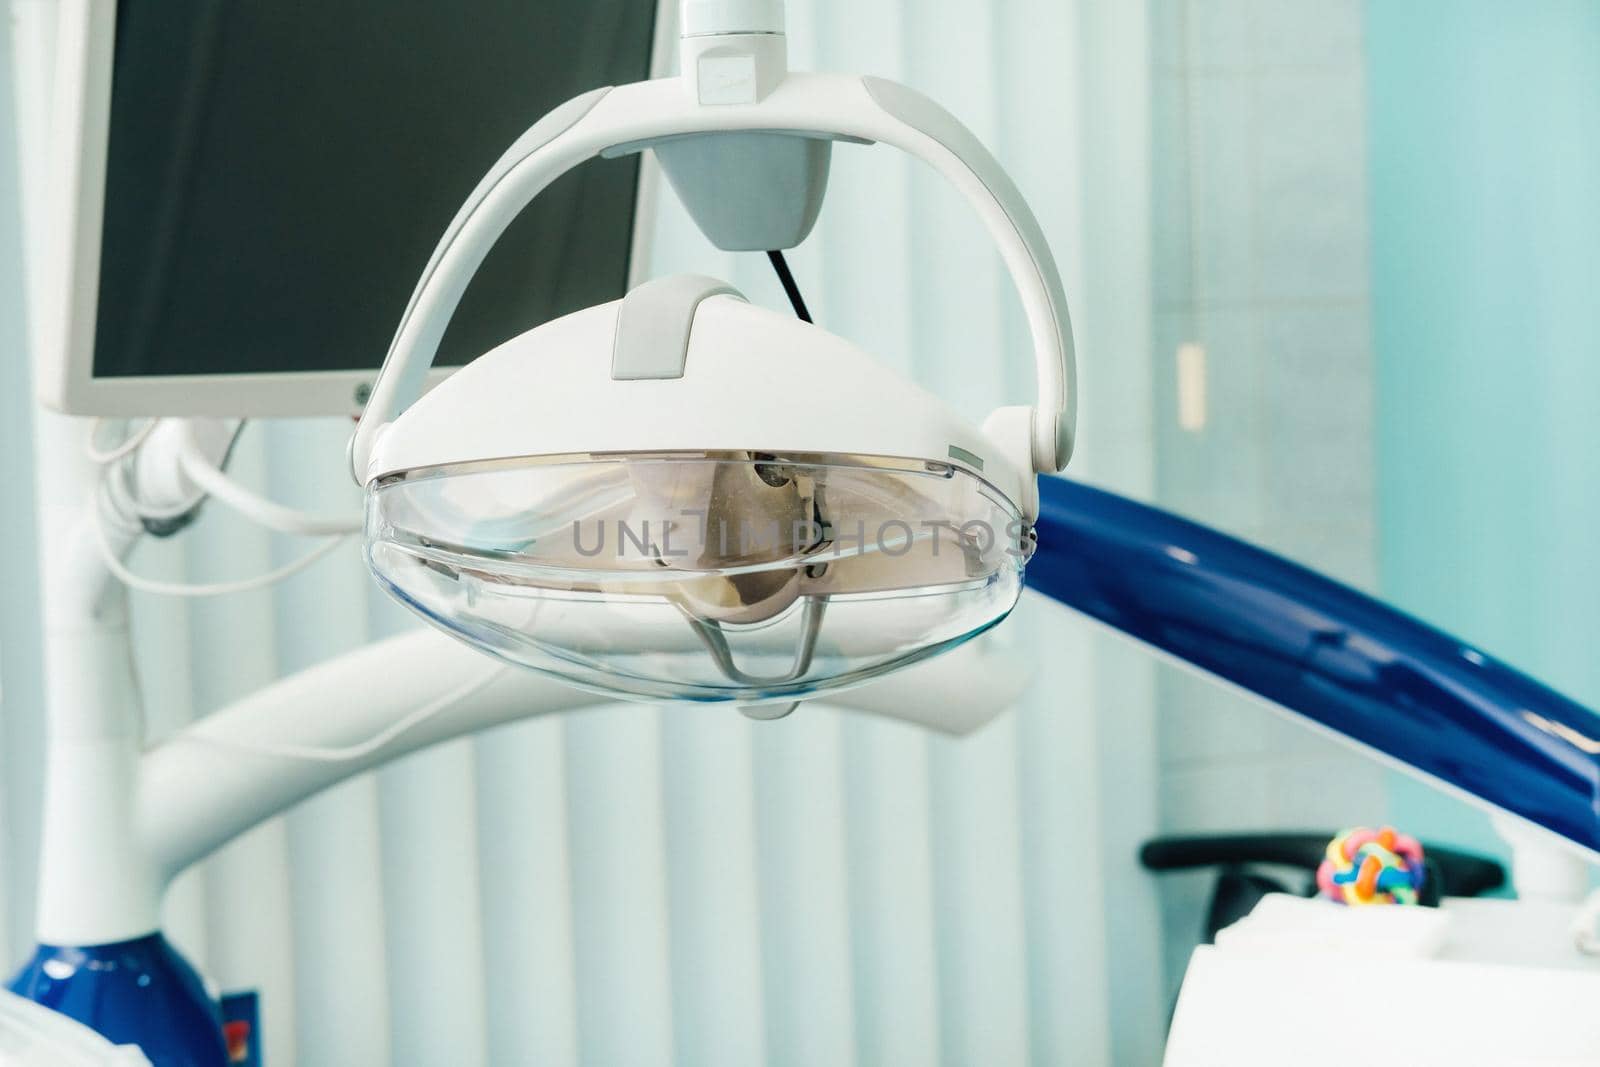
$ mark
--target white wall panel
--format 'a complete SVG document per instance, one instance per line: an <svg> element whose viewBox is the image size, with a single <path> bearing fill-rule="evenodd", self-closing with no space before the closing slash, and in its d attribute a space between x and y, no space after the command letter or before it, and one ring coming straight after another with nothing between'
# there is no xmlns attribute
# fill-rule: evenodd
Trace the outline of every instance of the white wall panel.
<svg viewBox="0 0 1600 1067"><path fill-rule="evenodd" d="M571 861L565 755L565 725L559 718L526 722L487 733L477 739L479 852L482 875L486 1000L490 1063L498 1065L523 1061L556 1067L575 1067L579 1062Z"/></svg>
<svg viewBox="0 0 1600 1067"><path fill-rule="evenodd" d="M849 867L857 1055L859 1063L938 1063L940 1054L938 959L933 895L927 739L913 728L886 721L850 718L845 722L845 812Z"/></svg>
<svg viewBox="0 0 1600 1067"><path fill-rule="evenodd" d="M298 1051L305 1064L386 1064L390 1062L390 1023L384 889L381 876L380 815L376 783L364 776L324 793L287 816L296 961L295 1018ZM280 587L275 596L275 632L281 669L286 673L305 668L368 640L368 582L353 543ZM266 486L274 499L323 512L353 507L355 493L338 460L349 425L339 419L251 428L265 434L271 459ZM282 562L305 550L303 541L285 539L275 546L274 559Z"/></svg>
<svg viewBox="0 0 1600 1067"><path fill-rule="evenodd" d="M261 1016L260 1041L290 1062L298 1062L295 1020L295 910L293 905L288 830L284 821L277 818L230 843L207 864L207 969L224 992L251 989L258 991Z"/></svg>
<svg viewBox="0 0 1600 1067"><path fill-rule="evenodd" d="M1030 1045L1028 983L1016 751L1017 722L1014 713L986 726L978 736L957 741L942 738L932 742L933 877L940 950L940 1011L944 1065L1026 1064Z"/></svg>
<svg viewBox="0 0 1600 1067"><path fill-rule="evenodd" d="M577 713L566 723L569 829L571 854L579 1029L583 1062L598 1067L644 1067L674 1063L671 923L667 892L661 751L661 711L638 704Z"/></svg>
<svg viewBox="0 0 1600 1067"><path fill-rule="evenodd" d="M379 788L393 1061L399 1067L422 1067L445 1062L471 1067L488 1063L482 937L473 742L463 739L404 760L379 774Z"/></svg>
<svg viewBox="0 0 1600 1067"><path fill-rule="evenodd" d="M287 827L280 817L232 842L202 868L206 876L206 970L223 991L252 988L259 992L263 1043L293 1060L295 1056L293 934ZM272 590L264 590L227 597L198 599L190 603L189 647L195 712L200 715L211 713L273 681L280 674ZM214 503L186 540L191 541L187 579L197 582L223 581L268 570L275 564L271 535ZM229 469L252 485L264 484L267 474L265 435L258 431L245 435L235 447Z"/></svg>
<svg viewBox="0 0 1600 1067"><path fill-rule="evenodd" d="M1038 678L1017 711L1019 826L1026 861L1022 868L1025 919L1031 1061L1034 1065L1111 1063L1108 969L1111 953L1103 918L1113 898L1104 885L1099 866L1102 843L1099 761L1070 755L1101 752L1093 669L1086 625L1067 617L1065 610L1040 598L1026 597L1013 618L1018 630L1011 638L1052 664L1051 678Z"/></svg>
<svg viewBox="0 0 1600 1067"><path fill-rule="evenodd" d="M729 708L685 707L663 712L661 749L672 968L676 1062L733 1067L766 1061L762 963L761 904L758 879L751 733L757 727Z"/></svg>
<svg viewBox="0 0 1600 1067"><path fill-rule="evenodd" d="M372 780L360 777L310 800L289 815L290 896L294 919L296 1045L305 1067L384 1067L391 1062L387 953L377 829L379 820L376 791Z"/></svg>
<svg viewBox="0 0 1600 1067"><path fill-rule="evenodd" d="M755 728L752 741L757 844L759 855L767 1060L771 1067L849 1067L856 1062L855 986L852 969L844 774L839 713L821 708L801 708L785 720Z"/></svg>

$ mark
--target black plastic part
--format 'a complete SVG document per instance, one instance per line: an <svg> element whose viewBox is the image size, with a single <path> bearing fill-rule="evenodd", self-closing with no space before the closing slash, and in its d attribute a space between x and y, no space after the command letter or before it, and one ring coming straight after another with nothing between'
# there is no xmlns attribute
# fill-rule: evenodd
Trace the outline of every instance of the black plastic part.
<svg viewBox="0 0 1600 1067"><path fill-rule="evenodd" d="M812 323L813 320L782 250L768 250L767 255L781 283L797 317L806 323Z"/></svg>
<svg viewBox="0 0 1600 1067"><path fill-rule="evenodd" d="M1316 871L1335 832L1268 833L1194 836L1160 838L1144 843L1139 855L1144 868L1156 872L1184 870L1213 866L1236 867L1243 864L1266 864ZM1506 872L1501 864L1489 858L1423 842L1433 892L1423 891L1436 902L1439 896L1473 897L1482 895L1506 885Z"/></svg>

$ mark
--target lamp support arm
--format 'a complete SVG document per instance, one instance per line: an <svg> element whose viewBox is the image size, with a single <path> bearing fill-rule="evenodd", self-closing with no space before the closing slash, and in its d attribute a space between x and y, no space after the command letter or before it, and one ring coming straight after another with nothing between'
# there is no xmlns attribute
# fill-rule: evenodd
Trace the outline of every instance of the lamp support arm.
<svg viewBox="0 0 1600 1067"><path fill-rule="evenodd" d="M359 648L270 685L178 733L144 755L137 782L137 838L158 872L161 885L239 834L336 783L440 742L534 716L611 704L612 700L521 669L501 667L471 648L428 628ZM1021 695L1031 672L1016 656L987 642L977 642L891 677L829 698L830 705L898 719L946 733L966 733L988 721ZM393 735L347 760L289 755L288 745L304 752L354 749L387 730ZM407 714L469 688L470 692L402 732L391 731Z"/></svg>
<svg viewBox="0 0 1600 1067"><path fill-rule="evenodd" d="M246 830L334 784L435 743L522 718L602 704L607 700L526 671L506 668L434 630L417 630L358 648L276 682L199 721L150 750L142 760L137 796L139 838L167 880ZM392 729L410 713L438 702L440 710L401 732ZM351 758L307 758L291 752L351 751ZM378 746L362 743L391 734Z"/></svg>
<svg viewBox="0 0 1600 1067"><path fill-rule="evenodd" d="M1064 467L1071 453L1075 431L1075 373L1069 314L1061 279L1038 222L1001 166L969 130L931 100L896 83L855 75L790 74L766 95L743 103L702 104L678 79L662 79L589 92L555 109L524 134L488 173L450 225L429 262L407 308L351 444L352 473L361 485L384 472L374 457L386 427L418 397L448 323L475 272L507 226L555 179L589 159L643 149L668 139L750 131L887 144L924 161L964 195L994 240L1019 294L1034 347L1037 392L1033 407L1000 410L1022 414L997 421L1019 470L1051 473Z"/></svg>

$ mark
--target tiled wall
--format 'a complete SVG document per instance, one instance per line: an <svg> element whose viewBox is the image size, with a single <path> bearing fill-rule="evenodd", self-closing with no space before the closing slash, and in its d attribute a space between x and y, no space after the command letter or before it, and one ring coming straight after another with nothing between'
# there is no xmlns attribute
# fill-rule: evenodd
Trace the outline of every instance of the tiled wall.
<svg viewBox="0 0 1600 1067"><path fill-rule="evenodd" d="M1153 243L1158 501L1165 506L1283 553L1365 589L1376 584L1373 376L1370 330L1361 2L1357 0L1153 0ZM1333 829L1385 816L1384 773L1375 763L1206 680L1167 668L1159 679L1161 814L1165 833L1294 828ZM1168 987L1174 991L1201 924L1211 875L1164 878L1163 909ZM1184 429L1178 419L1176 352L1185 343L1203 346L1206 366L1206 420L1202 429Z"/></svg>

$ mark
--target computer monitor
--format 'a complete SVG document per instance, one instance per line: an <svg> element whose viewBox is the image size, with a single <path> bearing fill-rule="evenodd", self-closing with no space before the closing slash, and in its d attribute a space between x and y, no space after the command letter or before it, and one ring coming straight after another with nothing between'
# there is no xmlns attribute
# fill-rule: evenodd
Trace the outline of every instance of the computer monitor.
<svg viewBox="0 0 1600 1067"><path fill-rule="evenodd" d="M580 92L650 78L666 14L654 0L358 0L305 4L271 0L63 0L57 34L56 156L49 195L57 199L46 239L58 253L38 385L44 403L70 413L112 415L260 415L347 413L359 409L429 254L460 205L500 154L545 112ZM624 294L635 255L641 160L635 157L590 163L552 185L500 241L469 288L442 344L437 375L548 319Z"/></svg>

